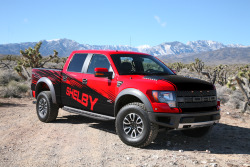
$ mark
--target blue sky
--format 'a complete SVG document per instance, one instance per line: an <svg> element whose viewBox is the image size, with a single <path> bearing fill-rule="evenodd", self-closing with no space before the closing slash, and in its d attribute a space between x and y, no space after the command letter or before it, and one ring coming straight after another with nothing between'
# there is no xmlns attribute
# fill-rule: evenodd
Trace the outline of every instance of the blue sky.
<svg viewBox="0 0 250 167"><path fill-rule="evenodd" d="M185 43L189 41L202 40L212 40L228 44L234 43L246 45L250 45L250 0L125 0L72 0L68 1L64 0L44 0L40 1L30 0L0 0L0 44L26 42L35 42L41 40L47 40L63 38L71 39L83 44L108 45L130 45L130 38L132 46L147 45L154 46L166 42L179 41Z"/></svg>

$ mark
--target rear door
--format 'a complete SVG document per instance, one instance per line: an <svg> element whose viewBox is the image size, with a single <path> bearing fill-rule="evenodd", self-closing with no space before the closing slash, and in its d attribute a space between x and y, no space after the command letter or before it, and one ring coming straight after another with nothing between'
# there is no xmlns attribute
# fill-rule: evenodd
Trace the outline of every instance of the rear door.
<svg viewBox="0 0 250 167"><path fill-rule="evenodd" d="M72 57L67 69L64 69L62 73L62 82L61 91L62 103L63 105L81 109L82 107L83 109L82 101L82 97L81 93L84 86L86 86L82 83L83 73L83 66L88 55L89 54L83 53L77 53ZM86 106L85 109L87 109Z"/></svg>

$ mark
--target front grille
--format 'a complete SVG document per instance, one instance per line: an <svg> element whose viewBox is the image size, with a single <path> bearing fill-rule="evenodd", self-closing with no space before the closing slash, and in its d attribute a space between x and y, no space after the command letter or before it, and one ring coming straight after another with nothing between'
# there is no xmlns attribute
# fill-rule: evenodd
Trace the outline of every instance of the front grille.
<svg viewBox="0 0 250 167"><path fill-rule="evenodd" d="M197 108L200 111L212 110L210 109L216 107L217 103L217 101L216 90L203 90L201 91L178 91L176 92L177 98L177 107L182 109L182 111L190 111L186 109L190 109L193 111L197 110Z"/></svg>
<svg viewBox="0 0 250 167"><path fill-rule="evenodd" d="M177 97L196 97L211 96L216 96L216 90L203 90L201 91L177 91L176 94L177 92Z"/></svg>

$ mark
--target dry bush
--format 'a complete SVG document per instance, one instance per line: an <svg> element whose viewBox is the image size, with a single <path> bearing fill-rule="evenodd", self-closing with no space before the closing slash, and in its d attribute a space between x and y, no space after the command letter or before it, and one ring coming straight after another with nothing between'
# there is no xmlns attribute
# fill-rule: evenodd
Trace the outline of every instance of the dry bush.
<svg viewBox="0 0 250 167"><path fill-rule="evenodd" d="M238 90L235 91L234 90L230 96L230 97L229 101L224 105L226 105L233 109L242 109L243 107L244 97L243 97L241 92Z"/></svg>
<svg viewBox="0 0 250 167"><path fill-rule="evenodd" d="M222 104L223 104L227 103L230 99L230 95L231 95L233 91L229 88L226 86L222 86L218 84L216 85L217 95L217 96L221 103Z"/></svg>
<svg viewBox="0 0 250 167"><path fill-rule="evenodd" d="M45 64L47 65L43 66L46 68L57 69L62 69L64 67L64 63L62 62L57 63L53 62L49 62Z"/></svg>
<svg viewBox="0 0 250 167"><path fill-rule="evenodd" d="M177 72L177 75L180 75L193 78L199 79L203 80L208 81L208 78L203 75L201 75L194 71L190 71L189 69L185 68L184 68L179 71L181 72Z"/></svg>
<svg viewBox="0 0 250 167"><path fill-rule="evenodd" d="M8 85L9 82L14 81L19 81L22 79L12 70L1 70L0 73L0 85L3 86Z"/></svg>
<svg viewBox="0 0 250 167"><path fill-rule="evenodd" d="M18 98L22 97L25 97L27 94L27 92L30 88L27 83L21 83L13 80L9 82L7 86L2 86L0 89L0 96L3 97L20 97Z"/></svg>

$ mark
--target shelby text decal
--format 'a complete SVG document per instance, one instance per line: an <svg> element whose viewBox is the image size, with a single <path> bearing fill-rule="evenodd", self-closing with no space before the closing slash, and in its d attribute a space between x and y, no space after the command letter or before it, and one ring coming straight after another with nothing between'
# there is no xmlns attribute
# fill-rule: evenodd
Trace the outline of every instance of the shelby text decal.
<svg viewBox="0 0 250 167"><path fill-rule="evenodd" d="M78 90L72 89L69 87L67 87L66 91L66 95L69 96L81 104L86 107L88 107L89 103L90 100L90 108L92 111L94 106L98 100L98 98L96 98L93 100L92 96L88 95L84 93L81 94L81 96L80 96L80 92Z"/></svg>

